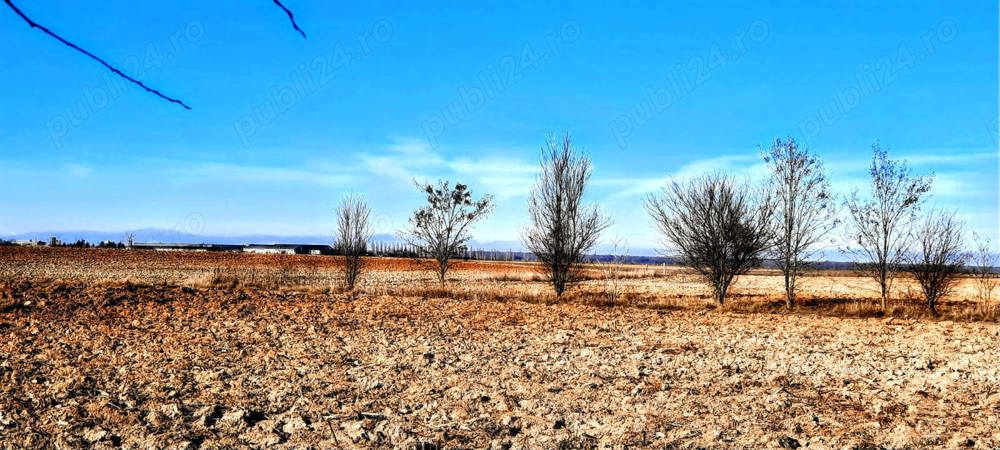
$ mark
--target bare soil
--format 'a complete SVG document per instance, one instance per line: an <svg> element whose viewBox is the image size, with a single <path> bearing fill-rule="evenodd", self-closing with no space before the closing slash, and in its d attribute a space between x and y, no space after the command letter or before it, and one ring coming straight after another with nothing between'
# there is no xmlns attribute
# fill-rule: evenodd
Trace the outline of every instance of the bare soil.
<svg viewBox="0 0 1000 450"><path fill-rule="evenodd" d="M421 285L432 277L408 262L377 259L362 291L346 295L334 288L337 264L330 258L43 249L0 250L0 448L216 448L249 447L306 448L776 448L1000 448L1000 326L992 322L896 317L840 317L803 310L790 315L770 308L706 308L697 280L679 272L635 272L633 292L661 293L659 301L605 303L578 292L600 294L600 279L576 287L577 295L557 302L527 293L546 290L528 265L475 263L457 271L446 288ZM762 272L741 283L742 302L768 305L778 294L764 292L775 277ZM825 288L829 279L863 286L865 281L825 275L814 281ZM695 304L691 307L655 307L669 297Z"/></svg>

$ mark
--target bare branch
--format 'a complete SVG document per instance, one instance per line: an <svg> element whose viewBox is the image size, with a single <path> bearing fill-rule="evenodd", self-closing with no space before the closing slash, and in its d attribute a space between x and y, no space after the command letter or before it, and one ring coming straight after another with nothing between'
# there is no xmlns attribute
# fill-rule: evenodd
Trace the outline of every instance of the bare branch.
<svg viewBox="0 0 1000 450"><path fill-rule="evenodd" d="M11 0L4 0L7 5L19 16L29 24L31 28L36 28L67 46L81 53L98 62L115 74L140 87L146 91L169 102L177 104L189 110L192 109L186 104L180 100L165 95L155 89L149 87L142 82L125 74L120 70L99 57L56 34L47 28L35 22L22 12L18 7L13 4Z"/></svg>
<svg viewBox="0 0 1000 450"><path fill-rule="evenodd" d="M278 0L273 0L276 5L286 13L294 29L299 32L304 39L306 38L306 35L302 29L298 26L296 22L293 14L291 10L286 7Z"/></svg>
<svg viewBox="0 0 1000 450"><path fill-rule="evenodd" d="M997 254L993 252L992 241L987 237L981 236L977 233L973 233L973 237L975 245L975 250L970 257L973 267L972 267L978 290L978 296L983 302L988 302L992 299L993 293L1000 284L1000 280L995 268L998 264L998 259Z"/></svg>
<svg viewBox="0 0 1000 450"><path fill-rule="evenodd" d="M763 255L773 244L773 228L770 221L776 204L766 192L758 194L746 183L737 183L727 176L718 173L691 180L684 184L674 182L659 195L648 195L646 202L646 208L666 243L682 256L684 264L696 271L712 285L715 297L720 306L724 301L729 288L735 279L761 263Z"/></svg>
<svg viewBox="0 0 1000 450"><path fill-rule="evenodd" d="M830 233L837 224L837 213L828 179L820 159L805 149L800 148L793 138L785 140L776 139L769 151L764 154L764 159L771 171L770 188L771 194L777 203L773 219L776 235L776 241L771 253L784 277L787 308L793 308L795 300L797 280L815 253L815 247L823 237Z"/></svg>
<svg viewBox="0 0 1000 450"><path fill-rule="evenodd" d="M859 268L879 283L881 292L881 309L886 310L893 280L900 269L912 231L912 225L918 211L932 185L933 176L914 176L905 162L890 160L888 154L875 142L870 170L871 184L870 198L861 199L856 190L845 204L850 217L852 245L858 246L847 249L857 256Z"/></svg>
<svg viewBox="0 0 1000 450"><path fill-rule="evenodd" d="M617 237L611 241L611 249L610 258L605 262L599 264L603 277L606 297L609 305L613 305L621 299L626 292L627 284L624 279L629 250L627 241L621 237Z"/></svg>
<svg viewBox="0 0 1000 450"><path fill-rule="evenodd" d="M528 212L531 224L522 234L522 242L538 259L553 285L557 297L562 295L567 285L578 279L579 267L585 254L591 251L597 243L601 232L610 226L610 219L603 215L596 205L583 205L584 192L591 175L591 165L588 157L574 150L569 134L561 139L556 139L554 135L542 150L541 170L529 198Z"/></svg>
<svg viewBox="0 0 1000 450"><path fill-rule="evenodd" d="M436 263L436 268L439 281L443 284L452 258L460 252L471 238L469 228L472 224L486 217L494 208L492 196L487 195L475 202L466 184L456 183L452 189L449 182L440 180L437 185L414 183L426 194L427 204L413 212L408 229L399 233L402 240L417 249L417 256L424 257L429 255Z"/></svg>
<svg viewBox="0 0 1000 450"><path fill-rule="evenodd" d="M344 257L344 287L348 290L353 290L364 268L364 261L362 257L367 253L367 245L372 236L370 217L371 211L364 199L359 196L351 195L344 198L336 213L338 226L336 248Z"/></svg>
<svg viewBox="0 0 1000 450"><path fill-rule="evenodd" d="M955 217L955 213L944 213L930 212L915 233L917 249L907 254L908 263L906 268L921 287L922 292L930 310L936 314L938 302L952 292L959 280L960 273L970 255L963 250L964 242L964 224Z"/></svg>

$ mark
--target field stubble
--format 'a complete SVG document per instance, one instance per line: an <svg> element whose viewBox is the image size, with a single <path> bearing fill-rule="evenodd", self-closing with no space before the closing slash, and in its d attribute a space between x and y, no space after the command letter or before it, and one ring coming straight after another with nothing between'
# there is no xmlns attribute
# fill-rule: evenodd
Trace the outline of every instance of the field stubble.
<svg viewBox="0 0 1000 450"><path fill-rule="evenodd" d="M778 278L766 271L743 278L725 307L712 307L708 290L692 275L672 268L628 267L621 301L608 302L597 269L565 299L555 302L543 281L526 265L511 263L469 263L458 267L443 288L410 260L376 259L360 290L346 294L337 289L338 265L334 258L5 248L0 255L0 447L116 447L175 448L249 446L371 448L425 447L508 448L652 447L657 448L762 448L809 444L809 448L1000 446L1000 326L971 314L968 284L942 309L950 320L926 318L900 282L893 317L872 318L875 292L867 280L828 272L807 278L805 305L791 314L782 312Z"/></svg>

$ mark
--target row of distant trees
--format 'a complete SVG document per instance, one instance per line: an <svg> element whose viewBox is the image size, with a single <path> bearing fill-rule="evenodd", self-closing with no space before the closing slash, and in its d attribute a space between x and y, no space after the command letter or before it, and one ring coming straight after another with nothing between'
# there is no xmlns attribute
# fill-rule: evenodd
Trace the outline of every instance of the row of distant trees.
<svg viewBox="0 0 1000 450"><path fill-rule="evenodd" d="M829 179L820 157L797 144L794 139L777 139L762 155L770 174L766 182L754 183L715 171L690 180L677 180L644 200L644 205L667 246L712 286L716 301L722 305L734 280L768 259L775 261L783 276L786 304L790 309L795 305L799 278L839 227L851 238L844 250L854 254L859 268L879 284L881 308L886 309L894 280L906 272L918 283L929 308L936 312L938 301L952 291L966 265L971 263L980 285L980 296L989 299L998 282L991 269L997 264L988 239L975 238L977 251L967 252L965 225L953 211L920 211L933 185L933 175L914 175L904 161L893 161L877 143L873 146L869 188L839 200L831 190ZM528 224L520 236L524 246L537 257L557 296L561 296L569 285L579 279L585 255L592 251L612 221L596 205L584 204L584 194L593 170L588 156L575 148L569 135L550 138L542 150L540 171L527 203ZM431 259L439 281L443 284L452 259L470 239L471 226L489 215L495 203L489 194L476 200L465 184L440 181L436 184L418 183L427 203L416 210L399 237ZM338 227L337 248L345 259L346 288L353 289L364 267L363 256L372 233L369 207L361 196L347 196L337 211Z"/></svg>
<svg viewBox="0 0 1000 450"><path fill-rule="evenodd" d="M60 241L55 238L51 238L48 242L42 241L32 241L33 245L53 247L76 248L126 248L126 245L119 242L107 241L102 241L96 244L94 244L88 241L81 239L74 242L64 242ZM0 239L0 246L6 246L15 245L14 241Z"/></svg>

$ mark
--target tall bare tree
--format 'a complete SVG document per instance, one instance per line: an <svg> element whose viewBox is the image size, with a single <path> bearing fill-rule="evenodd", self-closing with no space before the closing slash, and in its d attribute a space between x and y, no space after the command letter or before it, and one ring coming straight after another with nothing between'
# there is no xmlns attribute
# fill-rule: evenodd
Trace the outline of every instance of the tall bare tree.
<svg viewBox="0 0 1000 450"><path fill-rule="evenodd" d="M936 314L938 301L953 291L969 255L964 249L964 224L956 218L954 213L946 213L930 212L922 224L915 230L916 246L906 253L908 261L906 268L918 283L930 310Z"/></svg>
<svg viewBox="0 0 1000 450"><path fill-rule="evenodd" d="M998 264L998 254L994 252L991 239L973 233L974 242L976 246L974 251L970 257L970 261L975 278L978 290L978 296L981 301L987 302L991 300L994 292L1000 282L996 268Z"/></svg>
<svg viewBox="0 0 1000 450"><path fill-rule="evenodd" d="M451 260L465 245L471 238L469 234L471 225L487 216L494 208L492 196L486 195L478 200L474 200L466 185L458 183L452 188L448 181L439 181L436 186L428 183L416 184L426 195L427 205L416 210L410 220L410 228L400 233L402 239L416 248L419 256L432 258L436 263L436 269L439 281L443 284Z"/></svg>
<svg viewBox="0 0 1000 450"><path fill-rule="evenodd" d="M568 284L578 280L579 266L585 254L592 250L597 243L600 235L610 224L610 219L603 215L596 205L584 205L583 200L585 190L591 176L591 165L588 157L574 149L570 135L566 134L560 140L553 135L542 149L541 168L528 201L529 227L522 232L522 243L538 258L558 297L564 293Z"/></svg>
<svg viewBox="0 0 1000 450"><path fill-rule="evenodd" d="M752 188L748 183L737 183L732 178L719 174L712 174L683 183L673 182L658 195L647 196L645 206L666 244L680 254L684 264L695 270L711 284L717 301L722 304L734 279L760 264L763 256L773 243L772 214L776 204L765 191Z"/></svg>
<svg viewBox="0 0 1000 450"><path fill-rule="evenodd" d="M798 278L816 253L816 245L835 228L838 222L837 213L826 172L819 157L800 147L793 138L785 140L777 139L763 157L771 172L770 189L776 203L773 217L776 239L771 253L783 275L787 308L793 308L796 296L796 286Z"/></svg>
<svg viewBox="0 0 1000 450"><path fill-rule="evenodd" d="M912 231L912 226L921 205L932 186L933 176L915 176L904 161L890 160L887 153L877 142L873 146L873 155L870 168L871 188L870 197L862 199L856 189L846 203L850 220L851 246L848 250L855 254L858 260L858 267L879 283L881 308L886 310L893 281L900 268Z"/></svg>
<svg viewBox="0 0 1000 450"><path fill-rule="evenodd" d="M348 290L353 290L362 272L364 265L363 257L367 252L368 243L373 235L370 220L371 211L367 204L362 197L355 195L349 195L343 199L337 210L337 232L336 249L344 258L344 287Z"/></svg>

